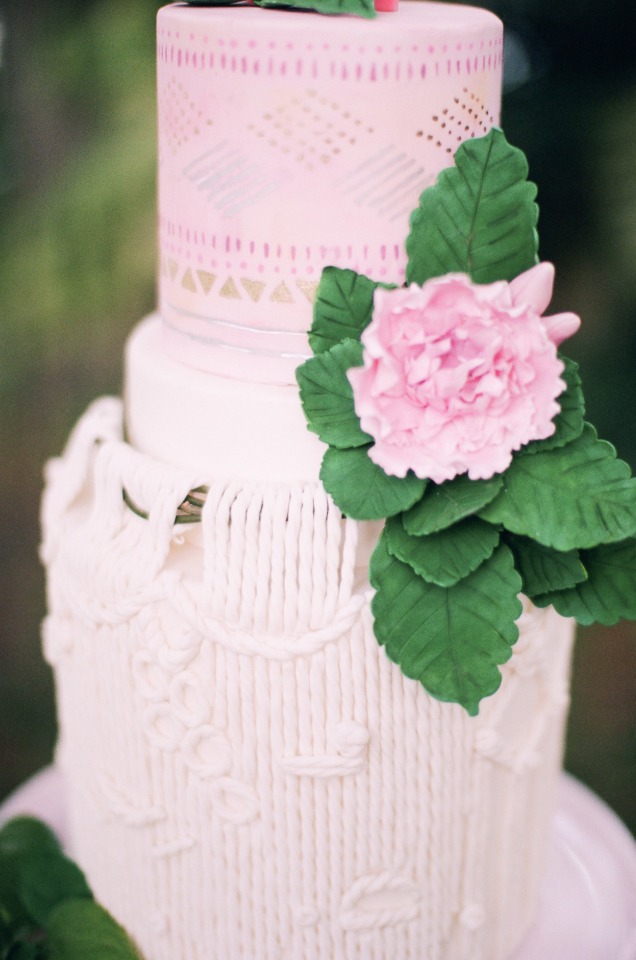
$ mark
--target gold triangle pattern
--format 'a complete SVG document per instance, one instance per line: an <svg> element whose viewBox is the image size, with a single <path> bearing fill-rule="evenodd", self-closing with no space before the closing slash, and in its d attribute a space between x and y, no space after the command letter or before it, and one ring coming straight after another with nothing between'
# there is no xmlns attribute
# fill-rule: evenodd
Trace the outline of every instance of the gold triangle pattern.
<svg viewBox="0 0 636 960"><path fill-rule="evenodd" d="M202 287L205 293L208 294L213 285L216 279L216 275L206 271L202 270L198 270L197 275L199 278Z"/></svg>
<svg viewBox="0 0 636 960"><path fill-rule="evenodd" d="M266 285L265 282L261 281L251 280L247 278L241 278L241 283L254 303L258 302Z"/></svg>
<svg viewBox="0 0 636 960"><path fill-rule="evenodd" d="M293 298L289 290L284 282L281 282L273 292L270 298L271 302L284 303L294 303Z"/></svg>
<svg viewBox="0 0 636 960"><path fill-rule="evenodd" d="M182 275L179 263L173 259L162 257L160 263L161 272L173 281L180 282L182 288L195 294L201 291L205 294L209 294L219 278L217 274L201 269L186 266ZM242 300L246 294L253 303L258 303L267 292L269 284L265 281L242 276L237 280L229 274L218 292L218 296L228 299ZM270 303L292 304L298 301L294 290L281 280L274 288L269 296ZM319 282L305 279L295 279L295 285L309 303L315 302Z"/></svg>
<svg viewBox="0 0 636 960"><path fill-rule="evenodd" d="M295 282L297 286L305 296L310 303L314 303L315 302L317 290L319 285L319 281L309 281L300 279Z"/></svg>
<svg viewBox="0 0 636 960"><path fill-rule="evenodd" d="M197 292L197 288L192 272L192 271L189 267L185 272L182 279L181 284L182 287L195 293Z"/></svg>
<svg viewBox="0 0 636 960"><path fill-rule="evenodd" d="M228 277L220 291L220 296L226 298L237 299L241 299L240 294L232 277Z"/></svg>

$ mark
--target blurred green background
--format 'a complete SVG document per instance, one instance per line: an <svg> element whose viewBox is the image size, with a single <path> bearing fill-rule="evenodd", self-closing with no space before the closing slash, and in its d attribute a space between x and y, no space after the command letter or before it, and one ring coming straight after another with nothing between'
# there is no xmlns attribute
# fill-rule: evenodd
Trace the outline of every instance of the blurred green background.
<svg viewBox="0 0 636 960"><path fill-rule="evenodd" d="M91 399L104 392L120 392L123 343L134 322L155 305L155 199L154 17L158 0L4 0L0 13L0 340L0 798L51 758L55 735L52 682L39 650L39 624L44 612L43 576L38 561L38 513L44 461L61 451L70 427ZM507 25L504 123L509 139L527 152L541 205L541 255L558 265L554 308L578 311L585 323L568 350L582 365L590 417L636 468L636 99L635 6L632 0L491 0L482 4L499 14ZM611 630L589 629L580 633L575 661L567 766L611 804L632 830L636 832L636 626L621 625Z"/></svg>

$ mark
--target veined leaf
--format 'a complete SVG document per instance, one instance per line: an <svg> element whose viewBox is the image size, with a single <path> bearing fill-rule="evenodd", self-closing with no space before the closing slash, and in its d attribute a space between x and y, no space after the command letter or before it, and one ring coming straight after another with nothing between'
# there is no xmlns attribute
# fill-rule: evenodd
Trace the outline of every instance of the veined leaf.
<svg viewBox="0 0 636 960"><path fill-rule="evenodd" d="M374 18L376 14L373 0L253 0L258 6L267 7L279 7L313 11L324 14L351 14L366 18Z"/></svg>
<svg viewBox="0 0 636 960"><path fill-rule="evenodd" d="M553 435L543 440L532 441L520 450L517 456L539 452L543 452L563 446L580 436L583 430L585 407L578 364L568 358L560 356L565 366L562 377L566 384L566 390L557 398L562 410L554 419L555 431Z"/></svg>
<svg viewBox="0 0 636 960"><path fill-rule="evenodd" d="M347 517L363 520L374 520L387 518L409 508L424 492L427 481L420 479L410 472L404 479L388 475L369 458L368 447L342 450L330 447L325 454L320 473L320 478L326 490Z"/></svg>
<svg viewBox="0 0 636 960"><path fill-rule="evenodd" d="M636 540L629 539L621 542L599 546L592 550L583 552L581 558L587 573L587 579L570 589L548 593L532 599L539 607L552 604L560 615L575 618L580 624L587 625L595 622L605 625L613 625L621 619L636 620Z"/></svg>
<svg viewBox="0 0 636 960"><path fill-rule="evenodd" d="M636 533L636 480L631 478L629 466L616 458L616 452L611 444L598 439L593 427L587 423L580 437L563 447L553 450L515 458L504 475L504 487L500 494L478 514L488 522L501 524L511 532L521 534L557 550L583 549L624 539Z"/></svg>
<svg viewBox="0 0 636 960"><path fill-rule="evenodd" d="M408 565L391 556L383 533L372 557L369 577L376 593L372 603L376 636L392 661L398 664L406 676L419 680L430 694L440 700L460 703L472 716L478 712L479 702L496 691L502 680L497 666L507 661L519 633L515 622L523 609L517 595L521 587L521 579L514 568L512 554L503 544L474 572L452 587L445 588L426 582Z"/></svg>
<svg viewBox="0 0 636 960"><path fill-rule="evenodd" d="M349 269L342 269L329 266L323 270L315 301L313 322L309 335L309 342L315 354L324 352L346 339L359 340L361 332L369 323L372 315L374 292L378 284L368 278Z"/></svg>
<svg viewBox="0 0 636 960"><path fill-rule="evenodd" d="M450 527L431 535L415 537L408 534L404 527L401 516L390 518L386 525L387 546L390 553L399 560L410 565L425 580L443 587L450 587L478 568L482 562L491 556L499 541L499 534L496 528L475 517L469 517Z"/></svg>
<svg viewBox="0 0 636 960"><path fill-rule="evenodd" d="M428 535L444 529L475 513L495 498L500 491L503 483L501 476L496 476L489 480L469 480L467 475L462 475L441 484L430 484L425 495L404 517L404 526L408 533L417 536Z"/></svg>
<svg viewBox="0 0 636 960"><path fill-rule="evenodd" d="M517 568L523 580L523 592L531 598L541 594L557 590L568 589L585 580L587 575L578 551L574 550L562 552L554 550L530 539L518 535L506 534L505 541L512 550Z"/></svg>
<svg viewBox="0 0 636 960"><path fill-rule="evenodd" d="M362 347L359 341L346 340L327 351L307 360L296 372L302 403L309 429L317 434L324 443L343 449L366 445L373 442L373 438L362 431L354 406L353 392L347 376L347 369L362 365Z"/></svg>
<svg viewBox="0 0 636 960"><path fill-rule="evenodd" d="M421 284L431 278L454 272L467 273L475 283L486 284L501 280L510 281L537 263L538 243L537 232L538 208L535 202L536 186L527 180L528 168L524 153L508 144L502 131L494 128L485 137L466 141L457 150L454 167L444 170L439 176L436 184L423 192L419 207L411 216L411 230L406 246L409 260L406 273L407 282Z"/></svg>

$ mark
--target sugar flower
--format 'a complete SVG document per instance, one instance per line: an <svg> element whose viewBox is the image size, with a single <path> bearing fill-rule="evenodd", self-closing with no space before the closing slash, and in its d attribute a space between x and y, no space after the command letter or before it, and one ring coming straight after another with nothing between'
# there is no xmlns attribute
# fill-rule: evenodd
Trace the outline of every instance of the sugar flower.
<svg viewBox="0 0 636 960"><path fill-rule="evenodd" d="M403 477L411 469L416 475L439 483L465 473L472 479L486 479L507 469L514 452L533 440L548 438L555 430L553 421L560 409L557 399L564 389L562 362L557 357L557 345L579 328L579 318L571 312L542 317L551 299L555 268L543 262L509 282L476 285L464 274L451 274L401 289L376 289L372 321L362 334L364 364L348 371L361 428L375 439L369 455L388 474Z"/></svg>

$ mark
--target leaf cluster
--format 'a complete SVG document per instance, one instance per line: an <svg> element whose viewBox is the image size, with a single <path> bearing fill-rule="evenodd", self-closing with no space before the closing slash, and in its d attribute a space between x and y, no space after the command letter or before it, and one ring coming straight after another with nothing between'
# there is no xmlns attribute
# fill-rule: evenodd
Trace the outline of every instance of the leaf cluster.
<svg viewBox="0 0 636 960"><path fill-rule="evenodd" d="M82 872L63 852L56 837L44 823L29 817L17 817L0 828L0 960L121 960L139 960L139 956L125 932L95 900Z"/></svg>
<svg viewBox="0 0 636 960"><path fill-rule="evenodd" d="M439 485L409 473L403 478L388 475L368 456L374 441L361 428L347 371L363 363L361 336L372 317L374 293L379 284L350 270L326 267L318 290L310 339L314 355L296 372L309 429L327 445L321 469L322 484L347 516L362 520L387 520L370 565L376 638L406 675L420 681L433 697L462 704L470 714L477 714L480 700L496 691L501 681L499 666L508 660L517 637L522 591L539 606L553 605L559 612L583 623L614 623L621 618L636 619L636 482L611 445L599 440L593 427L584 421L584 402L577 364L562 356L564 385L552 436L517 450L507 471L488 480L469 480L465 474ZM538 262L536 187L527 181L526 159L496 128L485 137L461 145L454 163L421 198L407 242L407 283L456 272L467 273L476 284L512 279Z"/></svg>
<svg viewBox="0 0 636 960"><path fill-rule="evenodd" d="M290 9L309 10L324 14L352 14L368 19L377 16L373 0L254 0L257 6L265 7ZM187 0L188 4L198 6L223 6L234 5L241 2L241 0Z"/></svg>

